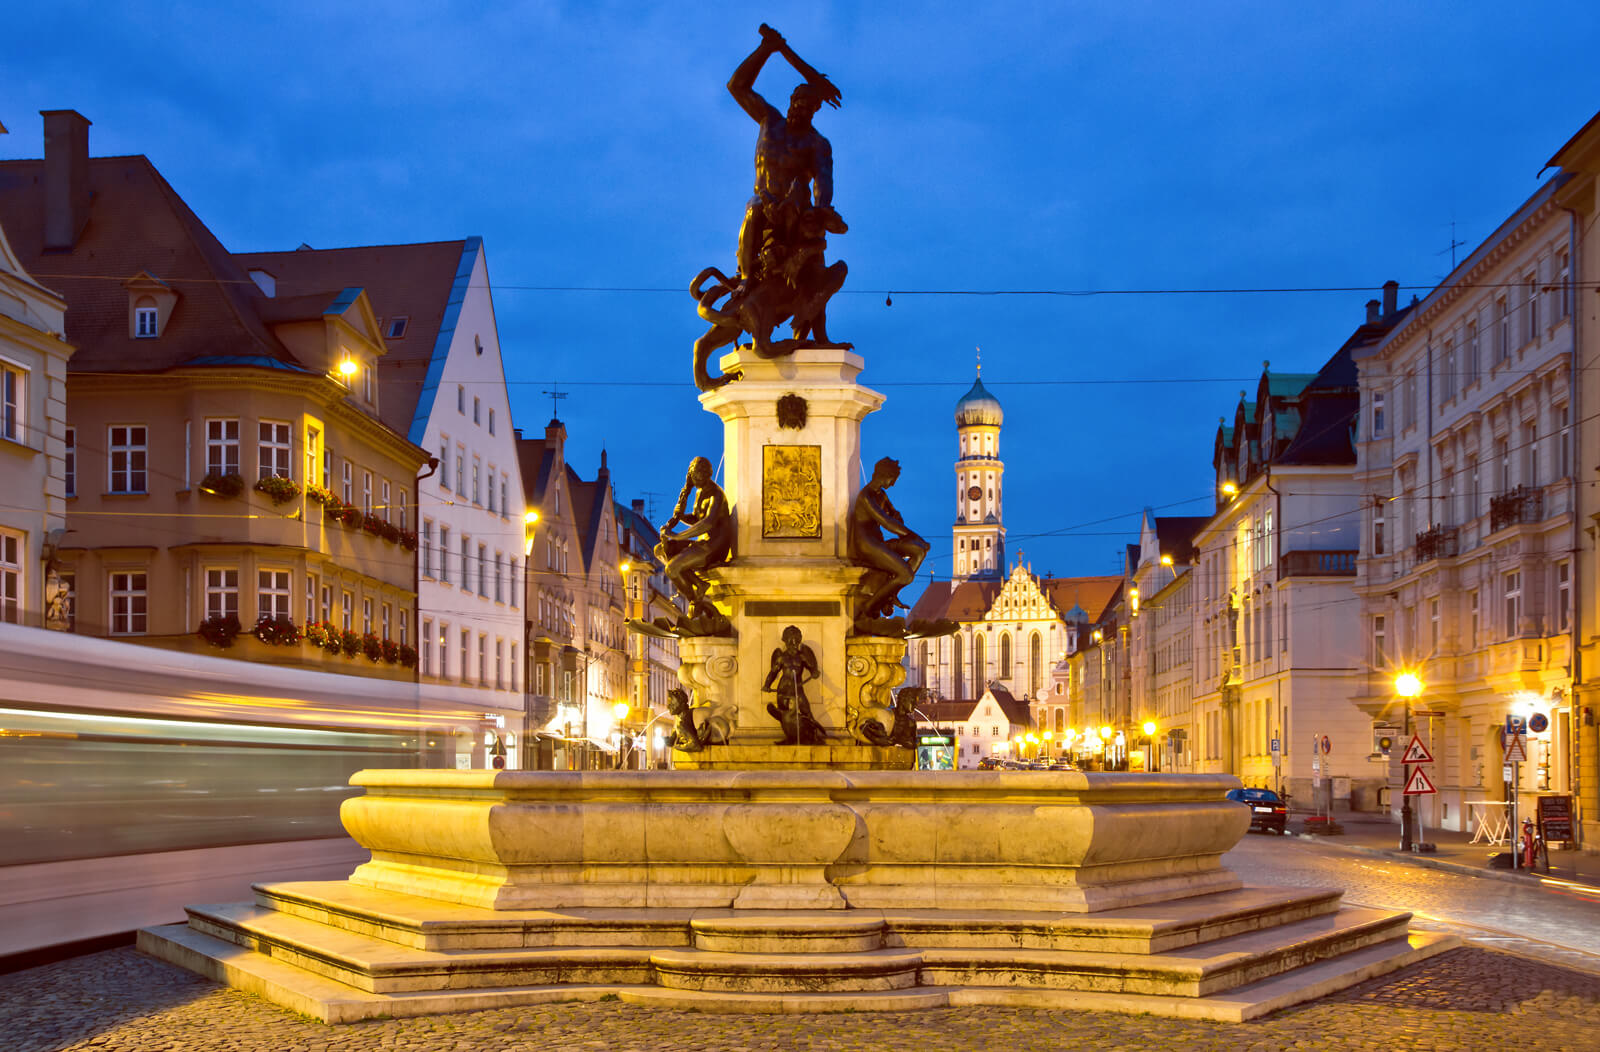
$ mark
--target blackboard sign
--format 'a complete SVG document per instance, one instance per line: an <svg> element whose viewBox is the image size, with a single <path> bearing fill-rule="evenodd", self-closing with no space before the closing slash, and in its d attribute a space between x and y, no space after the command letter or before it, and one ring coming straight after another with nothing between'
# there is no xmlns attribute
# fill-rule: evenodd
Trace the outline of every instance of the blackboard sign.
<svg viewBox="0 0 1600 1052"><path fill-rule="evenodd" d="M1572 842L1574 838L1572 826L1571 799L1569 795L1538 796L1538 820L1545 842L1558 841Z"/></svg>

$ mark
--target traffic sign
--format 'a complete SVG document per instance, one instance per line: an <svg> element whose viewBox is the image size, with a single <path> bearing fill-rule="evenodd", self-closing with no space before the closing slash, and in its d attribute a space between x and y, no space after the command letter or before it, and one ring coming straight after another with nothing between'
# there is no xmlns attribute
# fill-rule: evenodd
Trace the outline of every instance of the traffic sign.
<svg viewBox="0 0 1600 1052"><path fill-rule="evenodd" d="M1275 754L1279 753L1281 750L1281 740L1276 737L1271 739L1270 751Z"/></svg>
<svg viewBox="0 0 1600 1052"><path fill-rule="evenodd" d="M1402 758L1404 764L1434 763L1434 759L1429 751L1417 735L1413 735Z"/></svg>
<svg viewBox="0 0 1600 1052"><path fill-rule="evenodd" d="M1413 768L1404 788L1403 795L1409 796L1414 795L1430 795L1438 792L1423 768L1419 767Z"/></svg>
<svg viewBox="0 0 1600 1052"><path fill-rule="evenodd" d="M1523 735L1517 734L1508 738L1504 758L1505 763L1515 763L1526 762L1527 757L1525 744L1526 740Z"/></svg>
<svg viewBox="0 0 1600 1052"><path fill-rule="evenodd" d="M1535 713L1529 719L1528 724L1529 730L1535 733L1542 733L1548 729L1549 723L1548 719L1544 713Z"/></svg>
<svg viewBox="0 0 1600 1052"><path fill-rule="evenodd" d="M1320 740L1321 749L1324 754L1331 753L1331 741L1328 735L1323 735Z"/></svg>
<svg viewBox="0 0 1600 1052"><path fill-rule="evenodd" d="M1526 718L1519 715L1508 715L1505 720L1505 731L1507 735L1521 735L1526 733Z"/></svg>
<svg viewBox="0 0 1600 1052"><path fill-rule="evenodd" d="M1508 763L1503 765L1503 781L1509 783L1514 781L1514 772L1512 764Z"/></svg>

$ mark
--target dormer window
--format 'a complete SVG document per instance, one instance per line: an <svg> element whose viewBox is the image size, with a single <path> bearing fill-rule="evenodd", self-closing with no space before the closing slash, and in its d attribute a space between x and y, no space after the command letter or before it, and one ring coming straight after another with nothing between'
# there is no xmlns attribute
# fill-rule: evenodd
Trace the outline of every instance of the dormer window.
<svg viewBox="0 0 1600 1052"><path fill-rule="evenodd" d="M397 316L390 320L386 333L386 339L400 339L405 336L409 320L408 316Z"/></svg>
<svg viewBox="0 0 1600 1052"><path fill-rule="evenodd" d="M147 306L143 302L135 308L135 334L137 338L155 338L158 333L158 310L152 301Z"/></svg>

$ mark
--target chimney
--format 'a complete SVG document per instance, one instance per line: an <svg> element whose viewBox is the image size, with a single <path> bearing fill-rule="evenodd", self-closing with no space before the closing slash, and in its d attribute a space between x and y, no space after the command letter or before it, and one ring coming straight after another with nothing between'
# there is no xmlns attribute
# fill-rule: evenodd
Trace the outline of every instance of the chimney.
<svg viewBox="0 0 1600 1052"><path fill-rule="evenodd" d="M1371 324L1376 323L1379 319L1379 313L1380 305L1378 299L1368 300L1366 306L1366 323Z"/></svg>
<svg viewBox="0 0 1600 1052"><path fill-rule="evenodd" d="M1397 304L1398 282L1391 279L1383 284L1383 313L1386 318L1395 312Z"/></svg>
<svg viewBox="0 0 1600 1052"><path fill-rule="evenodd" d="M634 512L642 516L645 514L645 500L642 498L634 498L631 502L631 507Z"/></svg>
<svg viewBox="0 0 1600 1052"><path fill-rule="evenodd" d="M606 450L602 448L600 456L599 472L605 475L609 475Z"/></svg>
<svg viewBox="0 0 1600 1052"><path fill-rule="evenodd" d="M40 111L44 121L45 174L45 203L44 248L48 250L72 250L88 218L90 195L88 180L88 129L91 122L73 110Z"/></svg>
<svg viewBox="0 0 1600 1052"><path fill-rule="evenodd" d="M521 428L513 428L514 441L523 441L523 433Z"/></svg>

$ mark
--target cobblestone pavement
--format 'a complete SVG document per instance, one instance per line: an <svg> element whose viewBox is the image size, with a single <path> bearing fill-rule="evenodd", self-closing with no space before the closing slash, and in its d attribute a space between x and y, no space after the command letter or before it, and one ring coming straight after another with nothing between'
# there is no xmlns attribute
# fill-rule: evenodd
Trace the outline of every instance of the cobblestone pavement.
<svg viewBox="0 0 1600 1052"><path fill-rule="evenodd" d="M1251 834L1223 859L1248 883L1341 888L1348 903L1413 911L1415 927L1459 933L1493 946L1600 972L1600 896L1562 881L1523 885L1460 874L1395 860L1348 853L1323 843Z"/></svg>
<svg viewBox="0 0 1600 1052"><path fill-rule="evenodd" d="M292 1052L571 1049L756 1052L760 1050L872 1049L881 1052L1004 1048L1008 1052L1083 1046L1106 1050L1181 1047L1185 1051L1274 1049L1485 1049L1513 1040L1533 1040L1541 1050L1600 1049L1600 901L1570 887L1515 885L1354 854L1311 842L1251 835L1225 859L1249 883L1343 887L1350 902L1413 910L1418 926L1465 933L1478 943L1320 1001L1250 1023L1231 1025L1115 1015L990 1008L959 1008L916 1013L821 1016L733 1016L688 1014L608 1002L571 1003L328 1027L125 948L0 977L0 1052L56 1052L60 1050L265 1050Z"/></svg>
<svg viewBox="0 0 1600 1052"><path fill-rule="evenodd" d="M1232 1025L1113 1015L988 1008L959 1008L916 1013L821 1016L736 1016L688 1014L613 1003L572 1003L327 1027L240 992L223 988L129 948L112 950L0 978L0 1041L8 1052L53 1052L57 1050L343 1052L403 1050L462 1052L559 1049L656 1052L868 1049L883 1052L1002 1048L1008 1052L1083 1047L1099 1050L1181 1048L1188 1052L1310 1048L1319 1050L1488 1049L1512 1039L1535 1042L1541 1051L1595 1049L1600 1031L1600 978L1481 949L1461 949L1321 1001L1250 1023Z"/></svg>

